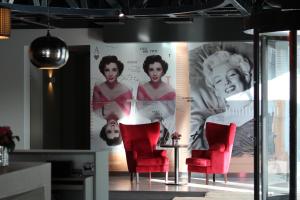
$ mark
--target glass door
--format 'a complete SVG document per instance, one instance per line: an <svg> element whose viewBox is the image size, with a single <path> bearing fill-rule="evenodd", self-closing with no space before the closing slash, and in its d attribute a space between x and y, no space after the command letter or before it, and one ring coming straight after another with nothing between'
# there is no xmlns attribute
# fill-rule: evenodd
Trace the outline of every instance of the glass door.
<svg viewBox="0 0 300 200"><path fill-rule="evenodd" d="M295 190L298 195L299 191L296 186L300 179L297 175L297 168L300 168L298 164L300 160L299 153L299 148L297 144L297 137L300 131L300 106L296 106L300 104L300 93L297 88L297 78L300 83L300 73L297 69L297 62L293 63L297 57L297 51L293 44L297 42L296 34L287 36L273 34L272 36L268 35L261 36L260 61L261 64L259 72L260 76L259 96L260 110L259 130L260 142L260 182L261 188L260 199L295 199Z"/></svg>
<svg viewBox="0 0 300 200"><path fill-rule="evenodd" d="M264 36L263 42L262 43L263 47L262 49L264 57L262 60L262 127L262 161L264 162L262 166L263 177L262 181L264 189L264 196L268 199L272 199L272 197L284 196L289 194L289 134L290 136L289 127L290 117L289 113L290 103L290 95L289 90L290 86L289 65L289 46L287 40L281 40Z"/></svg>

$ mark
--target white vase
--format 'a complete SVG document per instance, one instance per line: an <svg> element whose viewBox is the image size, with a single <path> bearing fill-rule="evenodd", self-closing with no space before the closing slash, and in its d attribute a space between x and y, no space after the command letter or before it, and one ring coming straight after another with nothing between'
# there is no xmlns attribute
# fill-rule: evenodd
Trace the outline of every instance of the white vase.
<svg viewBox="0 0 300 200"><path fill-rule="evenodd" d="M0 146L0 167L3 166L8 166L9 164L9 158L8 149L6 147L2 146Z"/></svg>
<svg viewBox="0 0 300 200"><path fill-rule="evenodd" d="M178 145L178 139L172 139L172 145L174 146Z"/></svg>

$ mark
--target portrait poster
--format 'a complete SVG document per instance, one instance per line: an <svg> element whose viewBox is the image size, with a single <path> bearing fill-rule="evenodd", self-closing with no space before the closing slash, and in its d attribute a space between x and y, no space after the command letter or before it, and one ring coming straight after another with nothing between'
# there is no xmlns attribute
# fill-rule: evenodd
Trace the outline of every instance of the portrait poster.
<svg viewBox="0 0 300 200"><path fill-rule="evenodd" d="M110 44L101 43L91 46L91 95L90 99L91 105L91 149L94 150L108 149L112 150L123 149L122 142L118 126L119 122L130 124L135 124L148 123L154 121L160 121L165 130L171 133L175 128L175 97L176 77L175 49L172 43L118 43ZM164 142L168 142L168 138L161 132L161 138Z"/></svg>
<svg viewBox="0 0 300 200"><path fill-rule="evenodd" d="M223 124L236 123L237 129L232 154L234 156L253 155L254 151L254 144L253 117L254 117L253 108L253 48L251 43L241 42L214 42L212 43L189 43L189 59L190 75L189 75L191 99L191 109L190 120L191 130L189 138L189 149L208 149L208 144L204 132L206 122L213 122Z"/></svg>

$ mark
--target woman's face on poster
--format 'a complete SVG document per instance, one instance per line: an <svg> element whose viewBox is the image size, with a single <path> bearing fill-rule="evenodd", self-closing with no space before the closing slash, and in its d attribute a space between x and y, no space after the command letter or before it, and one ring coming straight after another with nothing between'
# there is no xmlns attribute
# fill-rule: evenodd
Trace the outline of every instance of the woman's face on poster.
<svg viewBox="0 0 300 200"><path fill-rule="evenodd" d="M158 62L154 62L154 63L149 65L148 72L148 74L152 82L160 82L161 80L162 75L163 77L163 69L160 63Z"/></svg>
<svg viewBox="0 0 300 200"><path fill-rule="evenodd" d="M116 63L109 63L109 64L105 66L104 73L105 77L108 82L112 83L116 81L117 81L117 79L119 71Z"/></svg>
<svg viewBox="0 0 300 200"><path fill-rule="evenodd" d="M105 130L106 135L108 139L118 138L120 134L120 131L119 126L116 120L109 120L107 124L107 126Z"/></svg>
<svg viewBox="0 0 300 200"><path fill-rule="evenodd" d="M216 94L221 97L226 98L234 94L236 94L245 90L244 84L243 81L242 76L239 71L236 67L233 67L227 64L222 64L224 65L216 66L213 70L213 76L212 78L215 89Z"/></svg>

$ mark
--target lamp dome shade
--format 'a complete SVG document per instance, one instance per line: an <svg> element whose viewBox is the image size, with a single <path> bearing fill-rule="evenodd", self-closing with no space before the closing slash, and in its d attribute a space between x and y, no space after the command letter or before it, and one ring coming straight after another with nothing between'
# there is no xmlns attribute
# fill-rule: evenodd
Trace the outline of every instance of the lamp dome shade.
<svg viewBox="0 0 300 200"><path fill-rule="evenodd" d="M58 69L65 65L68 60L69 54L68 48L64 41L56 37L52 37L48 31L47 35L36 39L31 43L29 50L29 54L31 63L40 69Z"/></svg>

